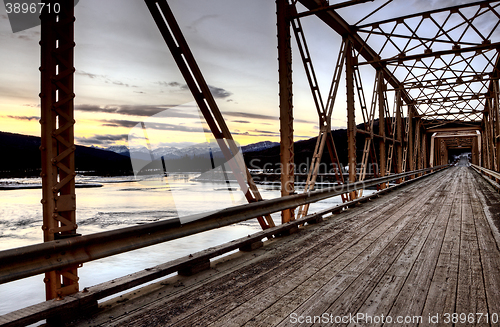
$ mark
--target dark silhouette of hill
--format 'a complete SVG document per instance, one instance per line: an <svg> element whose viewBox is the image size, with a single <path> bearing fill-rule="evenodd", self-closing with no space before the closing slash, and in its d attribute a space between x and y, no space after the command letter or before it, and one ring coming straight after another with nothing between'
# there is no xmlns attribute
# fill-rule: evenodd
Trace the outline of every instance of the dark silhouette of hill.
<svg viewBox="0 0 500 327"><path fill-rule="evenodd" d="M0 150L2 154L2 160L0 160L0 177L7 177L38 176L41 170L40 137L0 132ZM89 147L77 145L75 153L76 170L87 174L108 176L119 175L132 175L132 167L129 157L110 151ZM244 158L248 168L253 169L280 169L280 145L258 151L244 152ZM303 170L309 167L316 143L317 137L295 142L294 149L296 166ZM186 156L178 159L164 160L169 171L200 171L200 158L196 156L192 157ZM341 165L346 166L348 160L347 129L332 130L333 138ZM363 154L363 147L365 135L358 133L356 137L358 162ZM326 146L321 162L332 168L329 154ZM216 166L220 165L224 160L220 158L214 158ZM374 132L378 134L378 119L374 123ZM365 128L360 124L358 128Z"/></svg>
<svg viewBox="0 0 500 327"><path fill-rule="evenodd" d="M247 165L250 169L261 169L265 168L274 169L279 168L280 158L280 146L275 147L256 152L249 153L244 155L245 161ZM311 139L294 142L294 148L295 162L296 166L302 168L309 167L317 140L317 136ZM332 130L332 135L341 165L346 166L348 162L347 133L347 129L340 129L336 130ZM361 160L363 153L363 147L365 138L365 134L356 133L357 154L358 162ZM331 162L328 150L325 144L325 150L324 150L321 162L330 166ZM378 134L378 119L374 123L374 132ZM358 127L364 129L364 127L361 123Z"/></svg>
<svg viewBox="0 0 500 327"><path fill-rule="evenodd" d="M0 166L0 177L7 177L39 176L41 169L41 154L39 149L41 142L39 137L16 134L4 132L0 132L0 151L1 155ZM75 152L75 158L76 170L82 172L99 175L125 175L132 174L132 169L130 161L128 157L109 151L78 145L77 144Z"/></svg>

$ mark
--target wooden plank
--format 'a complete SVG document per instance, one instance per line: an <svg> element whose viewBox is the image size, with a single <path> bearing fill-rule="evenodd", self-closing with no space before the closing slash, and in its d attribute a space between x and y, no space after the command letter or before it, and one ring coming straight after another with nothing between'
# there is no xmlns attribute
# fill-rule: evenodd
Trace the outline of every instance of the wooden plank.
<svg viewBox="0 0 500 327"><path fill-rule="evenodd" d="M479 200L478 193L482 192L481 190L474 188L471 191L471 197L470 197L474 221L479 249L480 259L482 266L483 275L486 295L488 311L489 314L500 314L500 277L499 273L500 269L500 254L497 243L496 243L490 226L487 221L484 210L488 210L482 206Z"/></svg>
<svg viewBox="0 0 500 327"><path fill-rule="evenodd" d="M203 295L200 300L199 293L195 292L181 299L176 299L186 304L187 308L192 303L196 301L202 305L211 309L203 309L197 311L189 308L175 317L169 322L173 323L180 318L192 315L192 322L195 322L197 318L203 316L203 319L207 318L207 314L202 314L205 312L211 316L212 312L216 310L218 314L234 307L236 303L227 303L223 300L227 300L225 295L223 299L219 298L213 292L207 299ZM263 283L262 275L259 275L260 282L255 280L248 282L246 279L245 282L241 281L239 277L232 277L238 279L238 282L235 286L242 289L248 289L252 290L252 293L247 292L246 296L253 297L258 291L267 288L269 284L268 281L272 277L275 281L283 278L281 276L287 275L287 271L278 273L278 275L273 271L267 274L274 274L277 276L266 276ZM306 253L301 249L295 254L298 261L305 261L301 258ZM354 225L347 225L345 229L340 232L345 233L348 230L357 230L355 223ZM288 258L288 262L294 256L286 253L279 257L284 258ZM240 293L237 299L242 299L240 304L244 302L245 296L245 292ZM353 222L360 223L360 220L353 216ZM383 210L387 210L392 206L385 204ZM287 264L286 259L282 262L277 262L276 265L281 264ZM359 210L352 209L354 213L358 213L361 211L357 208ZM221 302L214 308L215 301ZM321 236L325 237L329 234L321 235L316 235L321 238ZM329 235L328 238L339 236L337 235ZM350 208L348 212L341 215L349 215ZM227 280L224 280L220 283L227 283ZM215 287L217 285L211 285L211 287ZM293 249L294 252L298 250ZM336 243L337 240L333 239ZM376 212L372 212L374 215ZM269 268L276 267L273 266Z"/></svg>
<svg viewBox="0 0 500 327"><path fill-rule="evenodd" d="M366 225L366 221L371 221L369 225L357 227L352 226L349 230L357 230L360 236L355 238L351 235L344 239L337 237L330 237L330 244L322 243L322 248L328 250L315 256L305 265L303 261L304 255L297 258L299 261L290 266L289 272L283 273L279 273L286 278L274 278L273 283L279 283L285 280L288 286L291 282L294 287L304 280L293 279L293 274L300 279L307 277L308 268L313 264L324 265L325 261L323 257L329 253L336 253L335 249L340 246L345 249L349 248L373 229L372 225L378 222L375 220L359 220L359 217L357 221L362 222ZM278 294L276 284L267 283L258 287L251 287L253 294L247 298L243 295L238 297L241 301L242 307L237 311L243 313L243 315L236 315L237 320L241 322L243 318L250 315L248 309L255 309L262 308L263 302L267 303L267 299L271 299ZM230 303L217 303L219 310L224 310L237 304L233 301ZM258 300L252 302L253 306L249 306L248 300L254 299L256 294L258 294ZM191 324L195 322L192 320L182 321L182 324ZM214 306L212 304L207 307L207 310L212 311ZM232 321L224 321L223 325L230 325ZM279 276L274 270L271 274ZM200 317L197 313L194 317ZM317 268L312 267L314 272ZM318 249L314 252L318 253ZM258 292L266 292L264 294Z"/></svg>
<svg viewBox="0 0 500 327"><path fill-rule="evenodd" d="M422 249L413 266L410 273L407 278L403 287L397 297L391 309L388 314L393 317L402 316L421 316L438 260L441 247L443 242L449 215L444 211L440 218L433 227L430 232ZM454 215L453 210L457 210L455 205L450 216ZM456 172L455 168L449 173ZM452 174L449 179L452 180Z"/></svg>
<svg viewBox="0 0 500 327"><path fill-rule="evenodd" d="M426 219L426 222L420 225L419 229L406 245L402 252L392 266L388 270L358 311L367 315L374 316L383 314L387 316L393 304L396 297L400 292L410 272L413 265L421 250L434 223L434 219ZM445 200L441 207L437 221L447 217L451 209L453 202L453 197L448 195L455 192L458 183L452 180L438 196L446 196Z"/></svg>
<svg viewBox="0 0 500 327"><path fill-rule="evenodd" d="M458 277L457 300L455 312L459 314L466 313L470 313L487 312L486 297L482 272L480 253L473 215L471 201L471 194L474 187L472 183L472 176L464 166L463 168L466 172L463 183L464 183L462 205L462 229L461 233L459 271Z"/></svg>
<svg viewBox="0 0 500 327"><path fill-rule="evenodd" d="M391 237L397 236L400 238L406 236L405 229L407 222L412 220L414 212L419 211L421 201L429 195L421 192L420 191L419 196L413 198L415 205L411 206L409 210L401 210L394 215L399 224L389 224L385 226L385 231L381 234L379 239L371 239L372 241L364 253L351 262L349 266L342 270L341 273L333 278L297 309L293 311L299 315L320 315L326 311L335 299L344 291L347 286L359 276L360 271L374 269L380 264L373 262L382 258L376 254L389 251L384 247L391 241ZM282 325L286 325L289 321L283 320ZM394 248L399 246L396 240ZM391 257L390 255L385 255L387 259ZM370 240L369 236L367 236L366 240ZM399 219L404 216L402 220ZM411 227L406 228L411 229Z"/></svg>
<svg viewBox="0 0 500 327"><path fill-rule="evenodd" d="M461 192L457 189L459 185L458 178L453 178L454 187L448 196L450 218L448 221L444 238L438 260L427 296L422 314L425 319L429 319L429 315L433 317L437 314L452 313L455 311L456 293L458 278L458 270L460 250L460 240L461 220L457 218L461 207L457 206L458 201L460 200Z"/></svg>
<svg viewBox="0 0 500 327"><path fill-rule="evenodd" d="M217 289L222 284L226 289L228 284L238 287L240 289L248 289L248 283L253 282L257 279L261 278L261 274L268 274L273 267L282 264L286 264L285 259L292 258L292 253L299 255L304 255L310 247L301 247L298 251L294 248L288 251L291 253L284 253L280 256L282 261L274 260L273 264L265 262L264 265L267 265L267 269L263 269L260 274L255 270L251 271L256 275L251 275L251 281L240 276L249 273L244 271L249 269L243 268L227 278L225 276L209 287ZM345 237L349 234L345 231L352 227L360 225L365 222L355 219L353 212L348 211L340 215L336 223L325 225L320 229L327 232L313 232L307 239L318 241L323 241L333 236L340 238ZM208 296L203 295L201 296L195 291L175 300L179 302L185 303L185 310L180 312L168 322L173 323L178 320L195 313L198 310L205 305L210 305L216 301L221 297L225 297L225 294L217 295L219 293L212 293ZM345 223L345 227L339 230L337 223ZM191 305L193 303L197 303L197 306ZM117 325L123 324L121 322ZM299 258L298 260L303 261Z"/></svg>
<svg viewBox="0 0 500 327"><path fill-rule="evenodd" d="M332 256L324 260L320 261L324 266L318 271L313 266L308 269L296 270L295 274L298 278L302 278L303 282L290 283L289 279L282 281L260 294L258 299L248 302L234 310L229 314L225 316L213 323L214 326L225 325L242 324L252 319L252 311L256 306L263 311L269 306L292 290L296 290L300 286L300 292L294 292L294 296L290 297L295 299L294 303L299 299L305 300L310 297L311 293L323 286L333 275L339 273L340 278L335 282L340 285L355 277L353 273L343 273L348 265L351 265L353 261L357 259L362 264L366 264L367 258L383 248L385 244L389 243L393 237L399 233L399 229L395 226L404 215L404 210L399 210L392 215L388 217L385 221L370 232L366 233L364 237L349 247L342 253L336 257ZM271 314L279 320L277 321L269 321L269 318L265 319L265 323L275 323L283 319L277 312ZM369 247L371 251L369 255L365 253ZM283 308L283 306L277 306L276 309ZM383 236L384 242L379 241ZM325 262L329 262L326 266L325 267ZM416 206L419 201L415 201ZM258 321L254 318L253 322ZM264 316L268 316L267 312Z"/></svg>
<svg viewBox="0 0 500 327"><path fill-rule="evenodd" d="M405 258L404 250L410 251L415 249L418 254L421 246L411 244L411 242L421 239L425 240L434 227L437 214L442 210L443 197L436 196L440 190L438 186L434 192L427 192L428 200L414 213L409 213L409 219L399 234L372 263L345 291L326 311L335 315L342 315L348 313L366 313L360 310L363 304L368 303L368 299L385 274L393 265L397 258ZM371 306L373 311L379 315L387 312L380 312L376 304ZM397 292L388 294L389 298L394 298ZM390 304L386 306L390 309Z"/></svg>

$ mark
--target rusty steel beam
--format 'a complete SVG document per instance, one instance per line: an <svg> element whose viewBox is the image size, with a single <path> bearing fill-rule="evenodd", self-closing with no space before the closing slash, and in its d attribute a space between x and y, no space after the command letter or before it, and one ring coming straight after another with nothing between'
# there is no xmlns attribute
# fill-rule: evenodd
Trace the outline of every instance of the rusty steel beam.
<svg viewBox="0 0 500 327"><path fill-rule="evenodd" d="M73 80L75 71L74 64L74 0L60 2L61 11L57 14L48 10L52 6L48 6L41 12L41 67L41 90L40 94L41 102L41 130L42 184L43 228L44 241L49 242L78 236L75 211L76 207L75 179L74 144L74 84ZM45 279L46 299L61 298L66 295L78 292L79 288L77 271L78 265L73 265L57 271L46 271Z"/></svg>
<svg viewBox="0 0 500 327"><path fill-rule="evenodd" d="M321 7L317 9L311 10L305 12L295 13L290 17L293 18L299 18L308 16L316 14L320 12L331 11L337 9L339 9L358 4L369 2L373 2L375 0L352 0L344 2L328 6Z"/></svg>
<svg viewBox="0 0 500 327"><path fill-rule="evenodd" d="M356 129L354 95L354 61L352 44L350 40L344 40L346 43L346 81L347 103L347 126L348 150L349 183L356 183L356 170L357 166L356 151ZM357 198L357 193L352 191L349 195L349 200L353 200Z"/></svg>
<svg viewBox="0 0 500 327"><path fill-rule="evenodd" d="M292 61L291 38L291 22L288 16L289 7L289 0L276 0L277 12L277 27L278 49L279 82L280 114L280 147L281 169L281 195L286 196L295 193L294 180L294 153L293 130L293 106L292 83ZM282 212L282 223L288 222L294 219L294 213L293 209L287 209Z"/></svg>
<svg viewBox="0 0 500 327"><path fill-rule="evenodd" d="M232 170L234 175L248 202L253 202L263 200L255 184L251 175L241 157L237 155L239 150L236 145L208 85L205 80L201 71L166 0L145 0L149 10L173 56L173 57L204 117L223 154ZM270 216L266 216L264 221L264 217L256 217L262 229L264 229L274 226L274 222Z"/></svg>
<svg viewBox="0 0 500 327"><path fill-rule="evenodd" d="M396 95L396 134L395 136L398 142L394 145L396 145L396 163L395 172L396 174L404 172L403 165L403 126L402 100L400 96L400 91L397 91L395 97Z"/></svg>
<svg viewBox="0 0 500 327"><path fill-rule="evenodd" d="M455 54L461 54L469 52L475 52L494 49L499 50L500 48L500 42L495 43L490 43L458 49L454 49L438 51L434 52L428 52L420 54L412 55L407 56L403 54L401 54L396 57L384 59L376 59L371 61L361 62L359 64L360 66L369 64L373 65L375 64L379 64L383 66L396 62L401 63L405 61L418 60L431 57L439 57L447 55Z"/></svg>
<svg viewBox="0 0 500 327"><path fill-rule="evenodd" d="M379 129L378 133L379 137L378 143L379 149L379 156L380 176L382 177L386 176L387 172L386 170L387 164L386 159L387 161L386 142L386 128L385 105L385 87L383 75L382 71L378 70L377 73L378 84L377 82L378 90L377 89L378 97L378 105ZM385 183L380 185L381 189L387 188Z"/></svg>
<svg viewBox="0 0 500 327"><path fill-rule="evenodd" d="M402 178L415 174L428 172L432 169L425 169L358 182L340 185L307 193L293 195L231 207L219 211L200 214L188 217L184 217L183 221L192 221L181 226L180 219L172 219L72 238L64 239L7 250L0 251L0 284L9 282L57 269L64 269L69 266L76 265L157 244L179 238L222 227L302 205L326 199ZM448 166L433 168L438 169L448 167Z"/></svg>
<svg viewBox="0 0 500 327"><path fill-rule="evenodd" d="M497 171L499 171L500 173L500 108L499 89L498 80L494 80L496 81L492 81L493 87L494 92L493 93L494 97L493 98L492 108L493 114L495 118L494 133L495 133L494 138L496 146Z"/></svg>

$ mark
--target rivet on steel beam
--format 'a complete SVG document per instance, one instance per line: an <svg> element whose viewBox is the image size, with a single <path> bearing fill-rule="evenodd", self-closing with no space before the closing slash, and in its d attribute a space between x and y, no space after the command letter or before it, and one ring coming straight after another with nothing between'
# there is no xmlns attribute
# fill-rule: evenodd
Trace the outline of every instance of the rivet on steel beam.
<svg viewBox="0 0 500 327"><path fill-rule="evenodd" d="M47 200L43 199L39 202L41 202L43 204L47 203Z"/></svg>
<svg viewBox="0 0 500 327"><path fill-rule="evenodd" d="M50 281L50 279L48 278L44 278L43 281L45 283L49 283Z"/></svg>
<svg viewBox="0 0 500 327"><path fill-rule="evenodd" d="M40 228L45 231L46 230L49 228L45 225L44 225Z"/></svg>

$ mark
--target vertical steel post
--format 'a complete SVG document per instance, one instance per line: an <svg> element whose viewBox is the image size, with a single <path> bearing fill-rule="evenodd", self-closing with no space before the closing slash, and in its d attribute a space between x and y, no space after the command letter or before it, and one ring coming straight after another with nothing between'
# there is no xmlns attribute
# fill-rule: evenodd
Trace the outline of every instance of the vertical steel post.
<svg viewBox="0 0 500 327"><path fill-rule="evenodd" d="M421 164L422 169L428 167L427 148L427 135L424 129L425 128L421 128L422 132L421 139L422 139L421 152L421 158L422 166Z"/></svg>
<svg viewBox="0 0 500 327"><path fill-rule="evenodd" d="M434 167L436 165L440 165L440 160L439 151L440 147L436 147L435 145L436 141L436 133L434 133L431 137L430 152L430 156L429 163L430 167Z"/></svg>
<svg viewBox="0 0 500 327"><path fill-rule="evenodd" d="M349 178L349 183L353 183L356 182L356 166L357 162L356 155L356 124L355 120L354 89L354 69L355 59L353 56L351 40L346 40L346 78L347 100L347 118L348 156ZM352 192L349 194L350 200L354 200L357 196L357 192Z"/></svg>
<svg viewBox="0 0 500 327"><path fill-rule="evenodd" d="M292 77L292 62L291 39L291 23L288 16L289 4L289 0L276 0L277 12L277 27L278 49L279 81L280 115L280 141L281 175L281 195L286 196L295 193L294 182L294 153L293 130L293 110ZM282 211L282 223L288 222L294 219L294 213L292 209Z"/></svg>
<svg viewBox="0 0 500 327"><path fill-rule="evenodd" d="M485 112L484 115L483 121L484 127L484 135L483 135L485 150L485 163L484 167L488 169L491 169L491 165L490 142L490 137L489 118L489 114Z"/></svg>
<svg viewBox="0 0 500 327"><path fill-rule="evenodd" d="M74 0L70 0L57 3L61 10L56 14L55 2L47 3L41 15L41 90L40 94L41 102L41 131L42 183L43 229L45 242L65 238L78 236L75 213L76 205L74 152L76 148L74 144L74 107L73 100L75 96L73 92L74 63ZM46 296L47 300L78 292L77 266L63 270L46 273L44 281L46 286Z"/></svg>
<svg viewBox="0 0 500 327"><path fill-rule="evenodd" d="M473 138L472 141L471 158L471 163L477 165L478 165L478 157L477 159L478 154L477 143L476 138Z"/></svg>
<svg viewBox="0 0 500 327"><path fill-rule="evenodd" d="M396 162L395 173L397 174L403 172L403 128L402 107L402 103L401 92L399 89L396 93L396 133L393 137L395 137L399 143L396 144L396 158L397 158ZM403 180L399 179L398 183Z"/></svg>
<svg viewBox="0 0 500 327"><path fill-rule="evenodd" d="M380 69L378 72L377 70L378 86L378 97L379 119L379 129L378 133L380 137L378 141L379 147L379 157L380 173L380 177L386 176L387 157L386 146L386 133L385 101L384 88L385 86L383 73ZM386 183L382 183L380 186L382 190L386 188Z"/></svg>
<svg viewBox="0 0 500 327"><path fill-rule="evenodd" d="M494 135L496 147L497 172L498 170L500 173L500 112L499 93L499 89L498 80L493 80L493 90L494 88L493 97L493 108L492 108L495 119L496 124L495 125L495 133Z"/></svg>
<svg viewBox="0 0 500 327"><path fill-rule="evenodd" d="M414 152L414 141L415 137L414 132L414 110L415 110L413 105L408 105L408 114L409 118L408 127L408 149L409 167L410 171L412 171L416 169L415 165L414 164L414 158L416 154Z"/></svg>

